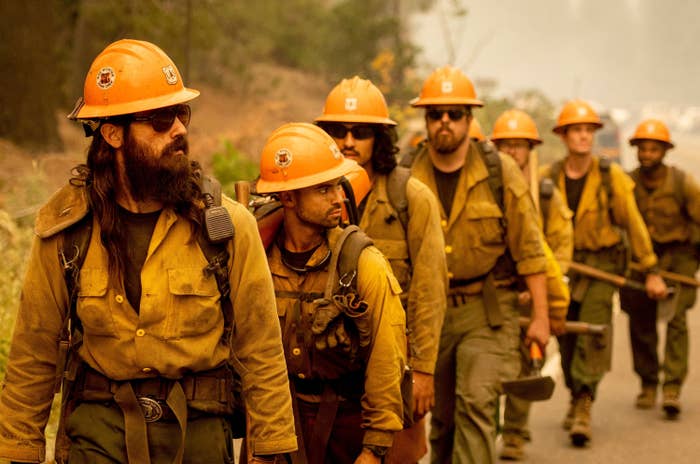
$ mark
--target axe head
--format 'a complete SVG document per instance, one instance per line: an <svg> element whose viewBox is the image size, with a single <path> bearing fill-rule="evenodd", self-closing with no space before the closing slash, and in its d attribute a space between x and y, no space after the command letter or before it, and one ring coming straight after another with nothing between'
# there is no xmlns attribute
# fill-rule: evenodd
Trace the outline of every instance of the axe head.
<svg viewBox="0 0 700 464"><path fill-rule="evenodd" d="M504 393L529 401L541 401L548 400L552 396L555 385L553 379L549 376L544 377L540 376L533 376L502 383Z"/></svg>
<svg viewBox="0 0 700 464"><path fill-rule="evenodd" d="M680 295L680 286L676 286L668 290L673 290L665 299L657 301L657 321L666 323L672 319L676 312Z"/></svg>

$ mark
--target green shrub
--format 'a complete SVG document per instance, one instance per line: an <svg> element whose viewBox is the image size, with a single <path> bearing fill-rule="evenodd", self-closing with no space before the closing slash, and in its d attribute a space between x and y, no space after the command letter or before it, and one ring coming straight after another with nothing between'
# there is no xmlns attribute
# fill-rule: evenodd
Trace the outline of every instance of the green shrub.
<svg viewBox="0 0 700 464"><path fill-rule="evenodd" d="M230 140L223 141L223 150L212 155L212 163L214 175L221 183L223 192L232 198L235 198L234 185L236 181L245 180L253 180L259 175L259 168L257 163L253 161L246 155L234 147Z"/></svg>

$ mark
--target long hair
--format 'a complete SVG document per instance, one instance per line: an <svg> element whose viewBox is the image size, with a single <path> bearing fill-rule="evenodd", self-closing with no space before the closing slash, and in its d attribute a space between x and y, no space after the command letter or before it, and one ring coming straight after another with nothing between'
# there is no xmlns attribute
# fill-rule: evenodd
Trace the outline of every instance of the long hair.
<svg viewBox="0 0 700 464"><path fill-rule="evenodd" d="M375 139L371 161L373 170L378 173L383 174L389 174L397 165L397 156L399 149L396 145L398 138L395 126L379 125L375 127Z"/></svg>
<svg viewBox="0 0 700 464"><path fill-rule="evenodd" d="M96 130L88 151L86 164L80 164L73 168L70 183L79 186L85 186L91 211L99 225L101 242L107 251L109 276L115 286L121 282L126 266L126 255L129 251L126 243L126 231L118 213L117 192L117 183L116 150L104 140L99 130ZM201 230L203 202L200 184L201 167L197 161L190 161L190 175L187 185L187 191L183 198L172 205L165 205L172 207L177 214L189 220L192 230L192 240ZM124 124L124 140L129 137L129 125Z"/></svg>

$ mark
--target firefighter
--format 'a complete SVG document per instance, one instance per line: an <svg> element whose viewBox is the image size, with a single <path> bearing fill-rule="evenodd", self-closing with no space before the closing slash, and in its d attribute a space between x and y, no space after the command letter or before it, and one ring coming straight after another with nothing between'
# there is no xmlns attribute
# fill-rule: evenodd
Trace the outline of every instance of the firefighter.
<svg viewBox="0 0 700 464"><path fill-rule="evenodd" d="M386 260L357 226L338 228L343 201L341 178L358 166L355 161L344 158L333 139L317 126L305 123L291 123L280 127L269 136L262 151L257 193L266 195L275 194L283 208L284 220L267 252L269 266L272 273L296 416L299 424L299 452L294 455L294 462L317 464L379 463L390 447L395 433L402 429L402 397L400 387L406 360L405 318L400 299L401 289Z"/></svg>
<svg viewBox="0 0 700 464"><path fill-rule="evenodd" d="M698 231L700 227L700 187L689 174L674 166L670 166L664 162L667 151L674 147L667 127L662 121L650 119L640 122L629 143L637 148L639 167L630 174L635 183L634 193L637 204L647 226L661 269L693 278L698 268ZM662 407L668 418L674 418L681 412L680 391L688 370L688 343L689 337L686 316L686 311L693 306L696 296L695 288L684 286L678 288L679 294L667 322L663 362L660 366L657 351L658 340L657 329L657 303L642 292L624 289L620 293L621 306L629 314L629 328L634 368L641 381L641 391L636 399L636 408L649 409L655 407L659 378L659 370L663 371L662 390Z"/></svg>
<svg viewBox="0 0 700 464"><path fill-rule="evenodd" d="M432 193L423 183L411 177L408 168L397 167L396 122L389 118L386 102L380 90L368 80L356 76L351 79L344 79L329 93L321 116L316 118L316 123L334 139L344 156L357 161L367 171L372 187L370 194L359 204L360 226L373 240L378 249L386 256L403 290L402 301L407 317L410 374L405 377L404 382L412 397L412 404L405 405L404 430L396 435L386 462L406 464L417 462L427 451L424 417L434 404L434 386L433 377L440 331L446 303L447 269L437 201Z"/></svg>
<svg viewBox="0 0 700 464"><path fill-rule="evenodd" d="M448 305L442 329L435 376L436 404L432 413L430 438L432 462L486 463L495 461L496 406L502 382L517 377L519 335L516 282L519 275L523 277L532 297L532 321L527 330L527 339L544 347L549 337L548 307L546 297L546 261L542 235L528 188L517 166L510 157L498 154L491 142L475 142L468 137L472 108L482 106L469 79L458 69L447 66L436 70L426 79L419 97L412 102L412 106L425 108L425 122L428 139L413 157L412 174L427 185L439 199L449 276Z"/></svg>
<svg viewBox="0 0 700 464"><path fill-rule="evenodd" d="M58 439L57 460L74 463L121 462L229 463L233 460L231 420L235 405L232 369L239 373L249 420L247 432L256 462L272 462L274 455L297 449L291 402L272 283L254 218L244 207L224 197L218 213L234 227L214 246L205 235L209 203L198 167L189 160L187 133L191 112L187 103L200 93L185 86L174 62L158 47L142 40L120 40L106 47L93 62L85 78L84 93L70 117L81 121L92 140L85 165L78 166L69 185L59 190L38 213L34 241L25 278L0 403L0 458L26 462L44 462L45 445L44 428L48 419L58 374L64 372L61 347L71 343L67 372L63 384L63 411ZM219 254L209 260L209 245Z"/></svg>
<svg viewBox="0 0 700 464"><path fill-rule="evenodd" d="M640 264L644 271L646 292L650 298L663 298L668 293L665 284L658 274L657 262L646 227L636 205L633 192L634 184L618 165L592 154L595 131L603 127L599 116L586 101L577 99L567 102L562 109L553 131L560 136L567 150L567 155L564 159L542 168L541 176L550 178L563 194L569 208L574 214L574 261L618 274L624 273L627 260L627 252L622 236L628 237L632 255ZM611 343L573 335L559 336L562 366L567 387L571 393L570 406L563 424L575 446L584 446L591 438L591 407L596 395L597 386L610 365ZM567 320L611 325L613 295L616 289L612 284L569 272L571 297Z"/></svg>
<svg viewBox="0 0 700 464"><path fill-rule="evenodd" d="M548 260L547 284L550 326L554 335L561 335L569 303L569 290L561 272L566 270L573 253L573 229L571 220L572 214L564 202L561 194L553 185L550 179L537 180L538 170L535 147L542 143L535 123L529 115L521 110L511 109L503 113L496 119L491 139L500 151L511 156L519 166L526 180L530 182L532 196L538 209L547 247L552 251L556 260ZM520 460L524 458L523 444L531 439L527 424L530 406L529 402L507 394L504 419L503 436L503 448L500 455L501 459ZM522 343L521 347L520 368L520 376L528 376L530 368L529 348ZM530 293L523 291L519 296L519 307L522 313L529 310ZM525 333L520 333L523 340Z"/></svg>

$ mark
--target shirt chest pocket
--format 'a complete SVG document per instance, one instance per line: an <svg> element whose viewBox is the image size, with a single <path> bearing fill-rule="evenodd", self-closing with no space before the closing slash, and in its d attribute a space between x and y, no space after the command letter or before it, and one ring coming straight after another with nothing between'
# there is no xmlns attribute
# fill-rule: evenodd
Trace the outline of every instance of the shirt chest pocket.
<svg viewBox="0 0 700 464"><path fill-rule="evenodd" d="M83 268L80 272L77 305L76 310L86 336L116 336L116 331L112 303L108 297L108 273L105 269ZM124 297L118 295L114 300L124 302Z"/></svg>
<svg viewBox="0 0 700 464"><path fill-rule="evenodd" d="M200 335L223 328L223 316L220 301L220 295L215 278L211 275L205 275L202 268L176 268L167 270L169 295L170 304L162 309L168 313L163 338L175 338Z"/></svg>
<svg viewBox="0 0 700 464"><path fill-rule="evenodd" d="M686 219L682 216L681 211L673 196L667 195L654 199L650 206L645 218L648 227L655 229L659 232L666 233L683 227Z"/></svg>
<svg viewBox="0 0 700 464"><path fill-rule="evenodd" d="M490 202L482 201L467 203L465 210L468 223L476 237L474 245L483 245L487 246L500 245L504 245L504 233L502 225L503 215L498 205Z"/></svg>

